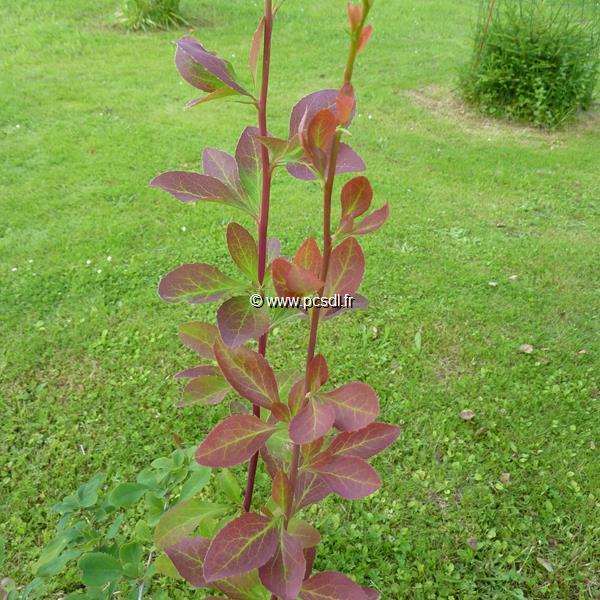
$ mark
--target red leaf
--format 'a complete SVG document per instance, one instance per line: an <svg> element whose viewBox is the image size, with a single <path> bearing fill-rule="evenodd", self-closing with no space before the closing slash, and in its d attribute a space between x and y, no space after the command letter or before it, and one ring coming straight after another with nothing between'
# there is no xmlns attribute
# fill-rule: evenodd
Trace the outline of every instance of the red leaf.
<svg viewBox="0 0 600 600"><path fill-rule="evenodd" d="M257 281L258 261L258 252L257 245L252 235L243 227L236 223L230 223L227 228L227 243L230 254L234 262L242 272L248 276L252 281Z"/></svg>
<svg viewBox="0 0 600 600"><path fill-rule="evenodd" d="M350 121L355 111L356 105L356 100L353 88L351 83L346 83L339 91L336 100L336 104L337 116L340 123L345 127Z"/></svg>
<svg viewBox="0 0 600 600"><path fill-rule="evenodd" d="M354 456L366 459L383 451L397 439L400 434L400 430L398 427L384 423L371 423L366 427L354 432L343 432L336 436L331 442L327 450L331 455L343 455Z"/></svg>
<svg viewBox="0 0 600 600"><path fill-rule="evenodd" d="M252 39L249 57L249 69L255 81L256 81L258 76L257 71L258 60L264 36L265 16L260 21Z"/></svg>
<svg viewBox="0 0 600 600"><path fill-rule="evenodd" d="M234 157L227 153L213 148L206 148L203 153L203 168L204 174L219 180L227 186L235 196L242 196L241 192L242 188L239 174L238 165Z"/></svg>
<svg viewBox="0 0 600 600"><path fill-rule="evenodd" d="M366 169L366 165L359 155L348 145L342 142L339 146L338 156L336 166L336 174L346 173L361 172Z"/></svg>
<svg viewBox="0 0 600 600"><path fill-rule="evenodd" d="M271 413L277 420L288 423L291 419L291 414L288 406L281 402L273 403L270 407Z"/></svg>
<svg viewBox="0 0 600 600"><path fill-rule="evenodd" d="M292 415L296 415L302 406L306 397L305 386L305 382L303 377L294 383L291 388L288 395L288 405L292 414Z"/></svg>
<svg viewBox="0 0 600 600"><path fill-rule="evenodd" d="M292 488L289 479L286 474L282 472L278 472L276 476L273 478L272 487L272 497L275 503L285 512L288 510L292 500Z"/></svg>
<svg viewBox="0 0 600 600"><path fill-rule="evenodd" d="M367 44L371 38L373 32L373 28L371 24L369 24L362 30L357 50L357 55L362 51Z"/></svg>
<svg viewBox="0 0 600 600"><path fill-rule="evenodd" d="M204 263L195 263L193 264L185 264L171 272L161 279L158 290L160 297L167 302L174 303L185 301L190 304L197 304L215 301L236 290L240 289L240 284L211 265Z"/></svg>
<svg viewBox="0 0 600 600"><path fill-rule="evenodd" d="M361 220L361 221L352 231L353 234L360 235L367 234L375 231L381 227L385 223L389 216L389 205L387 202L383 207L374 211Z"/></svg>
<svg viewBox="0 0 600 600"><path fill-rule="evenodd" d="M276 596L282 600L296 600L302 584L306 566L305 559L300 542L283 530L280 538L280 542L274 555L266 564L259 568L259 577L264 586Z"/></svg>
<svg viewBox="0 0 600 600"><path fill-rule="evenodd" d="M327 382L329 375L327 363L323 355L318 353L311 361L308 367L307 378L312 392L316 392Z"/></svg>
<svg viewBox="0 0 600 600"><path fill-rule="evenodd" d="M253 307L246 296L236 296L226 301L217 311L217 322L222 339L225 344L231 348L235 348L251 339L256 339L260 337L269 330L270 324L269 314L265 307L257 308Z"/></svg>
<svg viewBox="0 0 600 600"><path fill-rule="evenodd" d="M316 548L308 548L304 550L304 553L306 561L306 568L304 576L305 580L309 578L313 570L314 562L316 558L317 553Z"/></svg>
<svg viewBox="0 0 600 600"><path fill-rule="evenodd" d="M354 219L361 215L368 210L371 204L373 196L373 191L369 180L363 176L359 176L347 182L341 192L342 219L347 218Z"/></svg>
<svg viewBox="0 0 600 600"><path fill-rule="evenodd" d="M193 379L187 385L184 390L182 399L176 405L182 407L198 404L205 405L214 405L220 403L231 389L228 383L219 373L217 374L202 375Z"/></svg>
<svg viewBox="0 0 600 600"><path fill-rule="evenodd" d="M279 396L276 379L273 370L265 358L258 353L243 346L233 349L228 348L218 341L214 345L215 357L224 376L230 384L240 395L258 406L269 408L272 403L279 402Z"/></svg>
<svg viewBox="0 0 600 600"><path fill-rule="evenodd" d="M334 409L326 404L321 403L314 399L310 399L306 405L291 421L289 427L289 433L290 437L295 444L306 444L324 436L330 430L334 423L336 417Z"/></svg>
<svg viewBox="0 0 600 600"><path fill-rule="evenodd" d="M298 476L295 492L295 499L296 509L298 510L311 504L317 503L329 495L330 489L317 473L302 471Z"/></svg>
<svg viewBox="0 0 600 600"><path fill-rule="evenodd" d="M213 345L218 336L218 329L213 325L205 322L197 321L180 324L179 333L179 337L184 344L202 356L209 359L214 359Z"/></svg>
<svg viewBox="0 0 600 600"><path fill-rule="evenodd" d="M272 277L278 296L283 297L304 297L314 293L323 287L323 282L312 273L282 258L278 258L272 262Z"/></svg>
<svg viewBox="0 0 600 600"><path fill-rule="evenodd" d="M362 589L366 596L367 600L378 600L379 596L379 592L376 590L367 586L362 586Z"/></svg>
<svg viewBox="0 0 600 600"><path fill-rule="evenodd" d="M332 391L320 394L320 398L331 405L335 411L335 426L344 431L356 431L365 427L374 421L379 414L379 405L377 397L373 389L367 384L360 382L354 382L342 386Z"/></svg>
<svg viewBox="0 0 600 600"><path fill-rule="evenodd" d="M303 600L368 600L362 588L340 572L326 571L313 576L304 582L299 596Z"/></svg>
<svg viewBox="0 0 600 600"><path fill-rule="evenodd" d="M335 294L352 294L357 291L363 279L365 268L365 261L364 254L358 242L353 238L347 238L334 249L331 255L330 263L324 295L329 296Z"/></svg>
<svg viewBox="0 0 600 600"><path fill-rule="evenodd" d="M319 531L311 525L305 521L294 516L289 522L288 527L288 532L301 543L302 548L305 549L317 546L320 542L321 538Z"/></svg>
<svg viewBox="0 0 600 600"><path fill-rule="evenodd" d="M343 307L329 308L325 313L323 320L329 320L350 310L363 309L368 308L368 299L360 294L354 293L353 295L354 301L351 308L349 307Z"/></svg>
<svg viewBox="0 0 600 600"><path fill-rule="evenodd" d="M267 440L275 431L276 427L264 422L252 415L234 415L224 420L213 429L197 449L195 457L199 464L210 467L231 467L246 461L262 447Z"/></svg>
<svg viewBox="0 0 600 600"><path fill-rule="evenodd" d="M202 537L186 537L177 543L169 547L165 548L165 552L173 563L179 574L195 588L201 588L209 586L204 578L203 567L210 540Z"/></svg>
<svg viewBox="0 0 600 600"><path fill-rule="evenodd" d="M298 134L302 120L305 118L306 123L310 123L313 117L321 110L331 110L337 116L336 102L339 90L335 89L327 89L312 93L304 97L294 106L290 120L289 138L291 139Z"/></svg>
<svg viewBox="0 0 600 600"><path fill-rule="evenodd" d="M278 534L275 522L265 516L249 512L228 523L213 539L207 552L204 564L204 575L208 583L240 574L262 566L272 557L276 550L278 542Z"/></svg>
<svg viewBox="0 0 600 600"><path fill-rule="evenodd" d="M237 198L237 194L220 180L214 177L193 172L177 171L173 171L160 174L150 182L150 186L160 188L166 191L179 200L185 202L194 202L200 200L222 202L238 206L242 205L241 201Z"/></svg>
<svg viewBox="0 0 600 600"><path fill-rule="evenodd" d="M211 365L199 365L199 366L184 370L180 372L175 375L176 378L193 378L205 375L215 375L219 374L219 370L215 367Z"/></svg>
<svg viewBox="0 0 600 600"><path fill-rule="evenodd" d="M325 461L317 466L311 466L334 493L346 499L350 500L363 498L377 491L381 485L381 481L375 470L362 458L348 456L338 456L329 461Z"/></svg>
<svg viewBox="0 0 600 600"><path fill-rule="evenodd" d="M177 41L176 65L184 79L197 88L210 92L216 89L216 79L241 95L251 95L235 82L229 70L228 64L224 60L209 52L196 40L190 36L186 36Z"/></svg>
<svg viewBox="0 0 600 600"><path fill-rule="evenodd" d="M363 15L362 7L360 5L356 5L349 3L348 6L348 14L350 29L353 33L359 27L362 21Z"/></svg>
<svg viewBox="0 0 600 600"><path fill-rule="evenodd" d="M315 277L319 277L321 269L322 257L321 253L316 241L312 237L308 237L299 249L293 259L293 263L305 270L311 272Z"/></svg>
<svg viewBox="0 0 600 600"><path fill-rule="evenodd" d="M325 109L318 112L310 121L308 127L308 144L311 151L315 148L323 151L327 150L335 134L337 127L337 119L335 114L329 109Z"/></svg>

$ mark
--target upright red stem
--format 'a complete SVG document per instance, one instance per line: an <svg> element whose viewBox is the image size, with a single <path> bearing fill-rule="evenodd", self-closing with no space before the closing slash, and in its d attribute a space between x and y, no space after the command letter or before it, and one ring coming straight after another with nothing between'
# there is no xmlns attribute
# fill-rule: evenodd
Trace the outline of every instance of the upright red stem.
<svg viewBox="0 0 600 600"><path fill-rule="evenodd" d="M324 283L327 277L332 249L331 222L331 213L332 199L339 148L342 132L338 131L333 141L329 162L329 167L323 193L323 256L320 277ZM320 308L313 308L311 313L310 330L306 357L305 394L309 391L310 387L308 379L308 366L314 357L318 335L318 328L320 320ZM369 11L365 6L360 24L353 33L347 62L344 74L344 84L351 83L352 76L361 34ZM300 463L300 445L293 446L289 478L292 490L292 498L294 498ZM287 524L293 513L293 503L289 504L285 517ZM323 288L318 293L323 294Z"/></svg>
<svg viewBox="0 0 600 600"><path fill-rule="evenodd" d="M258 226L258 279L262 289L266 269L268 225L271 188L271 170L268 149L261 143L261 160L262 180L261 205ZM272 0L265 0L265 7L264 16L265 20L264 31L262 70L262 76L258 112L258 123L261 136L268 136L267 117L267 107L269 83L273 16ZM247 513L251 507L259 456L257 452L251 459L249 466L247 482L244 500L244 509ZM259 340L259 353L264 356L266 352L268 333L265 333ZM260 417L260 406L253 406L253 413L256 417Z"/></svg>

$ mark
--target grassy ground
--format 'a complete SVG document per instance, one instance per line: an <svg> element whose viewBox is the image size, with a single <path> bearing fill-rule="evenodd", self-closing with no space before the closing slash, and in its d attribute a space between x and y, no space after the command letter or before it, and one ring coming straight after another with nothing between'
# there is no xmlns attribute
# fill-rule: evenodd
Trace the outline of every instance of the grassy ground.
<svg viewBox="0 0 600 600"><path fill-rule="evenodd" d="M403 438L377 462L385 487L376 496L356 504L330 502L315 517L326 539L317 567L339 567L381 590L383 598L600 598L600 476L599 335L600 133L592 126L551 135L487 125L416 102L411 91L426 85L448 90L470 49L468 34L477 8L460 0L404 0L377 3L373 19L377 34L355 73L361 109L352 131L380 199L390 199L393 215L384 232L364 240L369 266L363 289L372 302L369 311L344 317L324 328L320 346L331 361L334 380L364 379L379 392L385 420L403 425ZM173 409L180 385L169 376L194 360L175 338L179 321L209 311L162 305L154 290L160 276L183 261L200 260L228 266L223 244L225 224L235 216L214 206L189 208L146 184L159 171L196 166L204 145L231 150L242 127L254 121L251 110L225 104L183 113L181 107L195 92L180 81L172 63L174 33L125 35L105 25L114 7L113 1L39 0L34 3L0 2L0 144L0 267L2 343L0 349L0 536L7 540L7 570L22 583L56 522L48 507L100 468L123 480L172 447L173 431L191 445L219 418L218 411ZM271 131L285 133L289 108L302 94L339 82L345 48L343 2L286 2L276 29ZM199 27L195 35L244 69L250 30L258 18L259 2L188 2L212 24ZM318 191L280 175L275 184L272 229L289 252L308 234L319 235ZM300 364L306 331L299 324L271 339L276 364ZM474 426L458 417L465 408L475 412ZM532 355L518 352L525 342L534 346Z"/></svg>

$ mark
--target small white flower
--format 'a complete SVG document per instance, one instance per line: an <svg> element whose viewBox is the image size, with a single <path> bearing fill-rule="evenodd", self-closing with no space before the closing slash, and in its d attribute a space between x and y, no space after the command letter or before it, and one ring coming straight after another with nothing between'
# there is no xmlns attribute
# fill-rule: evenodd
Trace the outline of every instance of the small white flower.
<svg viewBox="0 0 600 600"><path fill-rule="evenodd" d="M110 262L112 261L112 256L107 256L107 261Z"/></svg>
<svg viewBox="0 0 600 600"><path fill-rule="evenodd" d="M12 272L16 272L18 270L17 267L13 267L11 270Z"/></svg>
<svg viewBox="0 0 600 600"><path fill-rule="evenodd" d="M102 271L102 269L97 269L96 271L99 275Z"/></svg>
<svg viewBox="0 0 600 600"><path fill-rule="evenodd" d="M369 121L370 119L371 121L373 117L370 113L368 116Z"/></svg>
<svg viewBox="0 0 600 600"><path fill-rule="evenodd" d="M182 232L186 232L187 230L186 226L182 226L181 229Z"/></svg>
<svg viewBox="0 0 600 600"><path fill-rule="evenodd" d="M86 261L86 265L89 265L93 262L89 259L87 260Z"/></svg>
<svg viewBox="0 0 600 600"><path fill-rule="evenodd" d="M15 126L17 129L20 128L20 124L16 124L16 126Z"/></svg>
<svg viewBox="0 0 600 600"><path fill-rule="evenodd" d="M29 259L28 262L30 264L31 264L35 261L33 259Z"/></svg>

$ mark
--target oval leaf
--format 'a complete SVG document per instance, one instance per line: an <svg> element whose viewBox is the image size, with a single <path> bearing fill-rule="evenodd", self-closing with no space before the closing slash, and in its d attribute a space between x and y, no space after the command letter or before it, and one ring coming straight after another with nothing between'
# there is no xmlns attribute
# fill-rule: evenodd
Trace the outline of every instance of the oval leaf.
<svg viewBox="0 0 600 600"><path fill-rule="evenodd" d="M306 444L322 437L330 430L334 423L336 416L334 408L318 401L315 399L310 399L306 405L291 421L289 427L289 435L293 442L297 444Z"/></svg>
<svg viewBox="0 0 600 600"><path fill-rule="evenodd" d="M366 427L357 431L351 432L342 432L333 439L327 450L330 453L334 455L343 455L354 456L366 459L381 452L389 446L397 439L400 434L400 430L398 427L384 423L371 423Z"/></svg>
<svg viewBox="0 0 600 600"><path fill-rule="evenodd" d="M218 336L218 329L213 325L205 322L197 321L191 321L180 325L179 332L179 337L184 344L202 356L209 359L214 359L213 345Z"/></svg>
<svg viewBox="0 0 600 600"><path fill-rule="evenodd" d="M381 485L381 481L375 470L362 458L348 456L337 456L333 460L320 462L318 467L313 467L332 492L346 499L350 500L363 498L377 491Z"/></svg>
<svg viewBox="0 0 600 600"><path fill-rule="evenodd" d="M317 574L304 582L300 594L301 600L368 600L362 588L340 572L326 571Z"/></svg>
<svg viewBox="0 0 600 600"><path fill-rule="evenodd" d="M212 430L198 448L195 457L199 464L210 467L231 467L249 460L264 444L277 428L264 422L252 415L233 415L220 423Z"/></svg>
<svg viewBox="0 0 600 600"><path fill-rule="evenodd" d="M264 586L277 597L283 600L296 600L301 587L306 569L306 561L299 541L283 530L280 537L279 544L273 557L265 564L259 568L259 577Z"/></svg>
<svg viewBox="0 0 600 600"><path fill-rule="evenodd" d="M332 391L321 394L320 398L331 405L335 411L335 426L344 431L356 431L365 427L374 421L379 414L379 402L373 389L367 384L360 382L354 382L342 386Z"/></svg>
<svg viewBox="0 0 600 600"><path fill-rule="evenodd" d="M228 523L215 537L211 543L204 562L204 575L208 583L240 574L262 566L272 557L276 550L278 542L278 534L275 522L265 516L249 512Z"/></svg>
<svg viewBox="0 0 600 600"><path fill-rule="evenodd" d="M180 575L194 587L199 588L207 587L207 583L204 577L203 568L206 555L210 544L210 540L202 537L186 537L173 545L165 548L165 552L175 566Z"/></svg>
<svg viewBox="0 0 600 600"><path fill-rule="evenodd" d="M360 245L354 238L347 238L334 249L332 253L328 272L324 295L329 296L335 294L352 294L358 290L363 279L365 268L365 261L364 254Z"/></svg>
<svg viewBox="0 0 600 600"><path fill-rule="evenodd" d="M350 180L343 188L341 194L342 218L349 218L354 219L366 212L369 208L371 204L373 196L373 192L369 179L363 176L359 176Z"/></svg>
<svg viewBox="0 0 600 600"><path fill-rule="evenodd" d="M184 407L198 404L203 405L216 405L222 401L231 389L227 381L219 374L211 374L198 376L188 383L184 390L182 399L177 404L178 407Z"/></svg>

